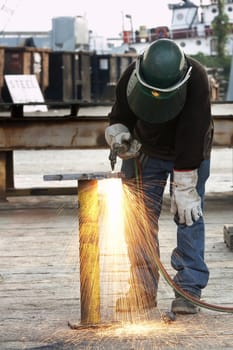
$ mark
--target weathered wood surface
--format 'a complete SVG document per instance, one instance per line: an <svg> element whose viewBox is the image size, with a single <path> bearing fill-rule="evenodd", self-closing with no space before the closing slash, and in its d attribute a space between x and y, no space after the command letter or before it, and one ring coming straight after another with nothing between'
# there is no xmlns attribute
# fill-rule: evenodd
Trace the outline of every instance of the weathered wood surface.
<svg viewBox="0 0 233 350"><path fill-rule="evenodd" d="M67 321L80 321L80 309L77 208L76 196L38 199L28 198L23 202L17 199L9 203L1 203L0 208L0 350L39 349L74 349L83 350L98 349L106 350L117 349L121 350L188 349L233 349L233 314L220 313L204 309L196 316L179 316L174 324L166 324L160 320L161 313L169 308L173 297L173 291L161 277L158 295L158 308L146 315L142 315L136 320L136 324L128 322L117 325L111 328L89 329L74 331L69 329ZM233 305L233 252L228 249L223 240L223 226L232 222L233 205L232 194L228 193L209 195L206 202L206 260L210 269L210 281L203 293L203 299L211 303L228 306ZM170 255L175 243L175 226L169 212L169 199L164 202L164 208L160 224L160 234L161 258L170 273L173 274L170 264ZM111 302L116 298L114 282L108 283L109 272L105 272L101 277L102 289L102 298L106 298L102 311L102 321L111 321ZM121 287L124 292L128 274L127 257L121 256L120 261L121 265L120 272L115 278L122 281ZM109 263L107 267L112 279L114 274Z"/></svg>

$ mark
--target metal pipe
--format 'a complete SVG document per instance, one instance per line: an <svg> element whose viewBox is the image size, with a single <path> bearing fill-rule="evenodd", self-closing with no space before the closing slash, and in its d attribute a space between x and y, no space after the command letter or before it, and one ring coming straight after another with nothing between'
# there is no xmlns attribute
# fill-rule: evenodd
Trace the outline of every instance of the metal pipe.
<svg viewBox="0 0 233 350"><path fill-rule="evenodd" d="M100 279L99 256L99 246L98 219L99 215L98 204L98 180L85 180L79 182L78 189L79 213L79 241L80 263L80 291L81 313L81 324L94 324L99 323L101 318L100 313Z"/></svg>
<svg viewBox="0 0 233 350"><path fill-rule="evenodd" d="M123 178L125 174L118 172L95 172L91 173L43 175L44 181L53 181L76 180L78 181L77 191L79 207L78 211L79 227L79 243L80 265L80 289L81 323L74 323L68 322L69 327L73 329L77 329L89 327L112 327L112 323L105 324L101 323L100 302L100 289L99 242L99 207L98 184L98 180L113 178Z"/></svg>

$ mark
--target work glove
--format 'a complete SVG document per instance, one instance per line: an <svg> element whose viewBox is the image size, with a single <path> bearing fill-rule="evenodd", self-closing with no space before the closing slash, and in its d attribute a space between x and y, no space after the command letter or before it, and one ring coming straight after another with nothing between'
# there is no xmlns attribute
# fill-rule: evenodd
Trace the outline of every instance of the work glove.
<svg viewBox="0 0 233 350"><path fill-rule="evenodd" d="M137 157L139 155L139 151L141 147L141 144L135 139L133 139L131 134L126 126L122 124L118 123L107 127L105 130L105 138L111 149L117 151L117 155L121 158L124 159L128 159Z"/></svg>
<svg viewBox="0 0 233 350"><path fill-rule="evenodd" d="M190 171L174 171L174 182L172 188L171 207L171 211L174 215L178 214L179 222L181 224L185 224L189 227L203 215L201 207L201 200L196 190L196 188L198 177L197 170L192 170Z"/></svg>

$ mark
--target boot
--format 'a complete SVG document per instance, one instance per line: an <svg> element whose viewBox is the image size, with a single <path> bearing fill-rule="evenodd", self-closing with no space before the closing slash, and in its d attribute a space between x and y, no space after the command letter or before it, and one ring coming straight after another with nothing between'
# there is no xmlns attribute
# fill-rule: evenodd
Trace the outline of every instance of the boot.
<svg viewBox="0 0 233 350"><path fill-rule="evenodd" d="M153 294L149 294L144 291L136 291L132 289L134 288L130 288L128 292L123 296L117 299L115 308L117 313L118 312L140 312L153 308L157 306L156 296Z"/></svg>
<svg viewBox="0 0 233 350"><path fill-rule="evenodd" d="M176 296L176 298L172 301L171 310L173 312L179 314L195 314L199 312L200 308L196 305L194 304L190 301L186 299L181 296Z"/></svg>

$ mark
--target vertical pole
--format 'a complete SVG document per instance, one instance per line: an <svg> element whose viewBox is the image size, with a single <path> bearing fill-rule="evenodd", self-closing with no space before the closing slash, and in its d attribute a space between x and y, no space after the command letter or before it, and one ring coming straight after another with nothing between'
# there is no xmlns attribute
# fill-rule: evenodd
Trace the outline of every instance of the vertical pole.
<svg viewBox="0 0 233 350"><path fill-rule="evenodd" d="M6 157L6 152L2 151L0 151L0 200L6 200Z"/></svg>
<svg viewBox="0 0 233 350"><path fill-rule="evenodd" d="M79 235L80 267L80 292L81 314L81 324L95 324L100 322L100 279L99 256L99 236L98 232L99 230L98 219L99 215L98 204L98 180L83 180L78 182L79 219Z"/></svg>
<svg viewBox="0 0 233 350"><path fill-rule="evenodd" d="M14 164L13 151L7 151L6 154L6 188L14 188Z"/></svg>

